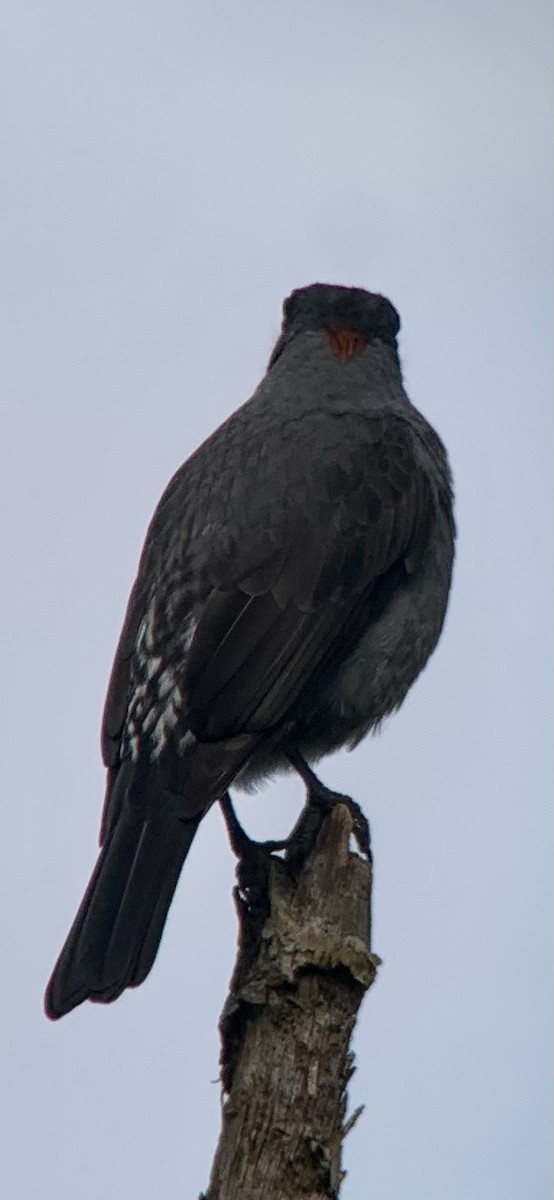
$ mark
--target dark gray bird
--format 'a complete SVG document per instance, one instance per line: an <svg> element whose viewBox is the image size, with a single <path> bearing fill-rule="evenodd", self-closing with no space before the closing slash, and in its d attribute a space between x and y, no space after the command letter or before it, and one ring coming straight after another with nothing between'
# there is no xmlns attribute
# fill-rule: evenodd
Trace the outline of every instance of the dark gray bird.
<svg viewBox="0 0 554 1200"><path fill-rule="evenodd" d="M342 746L353 747L401 703L434 649L444 621L451 578L455 535L450 472L443 443L404 393L397 349L398 315L386 298L358 289L316 284L293 292L285 302L282 328L265 376L252 398L218 429L176 473L162 497L149 528L115 658L104 712L102 745L108 778L98 862L46 992L46 1013L55 1020L88 998L107 1003L145 979L154 961L180 871L202 817L233 783L246 787L267 774L312 762Z"/></svg>

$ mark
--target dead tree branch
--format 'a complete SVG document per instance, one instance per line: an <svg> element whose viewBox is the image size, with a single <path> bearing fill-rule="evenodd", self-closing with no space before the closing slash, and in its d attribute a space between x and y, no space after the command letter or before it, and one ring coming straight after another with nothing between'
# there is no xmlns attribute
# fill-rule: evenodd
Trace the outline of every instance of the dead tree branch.
<svg viewBox="0 0 554 1200"><path fill-rule="evenodd" d="M222 1129L205 1200L337 1200L343 1174L341 1164L342 1141L359 1112L345 1124L346 1088L354 1069L349 1043L363 996L373 982L379 960L370 950L371 862L349 849L354 820L347 806L339 804L327 815L300 867L265 851L239 863L236 899L240 922L238 958L220 1023L222 1081L225 1094Z"/></svg>

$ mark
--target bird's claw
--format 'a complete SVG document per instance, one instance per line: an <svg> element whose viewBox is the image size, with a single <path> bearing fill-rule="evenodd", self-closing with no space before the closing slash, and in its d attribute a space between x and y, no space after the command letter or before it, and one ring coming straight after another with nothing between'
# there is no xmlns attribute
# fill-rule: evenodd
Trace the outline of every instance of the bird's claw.
<svg viewBox="0 0 554 1200"><path fill-rule="evenodd" d="M317 833L325 818L337 804L342 804L348 808L353 820L353 830L360 852L371 862L371 844L369 823L359 804L350 797L327 788L319 779L297 751L291 750L287 753L291 764L300 775L306 785L307 799L305 808L289 840L289 844L305 826L310 834L317 824Z"/></svg>

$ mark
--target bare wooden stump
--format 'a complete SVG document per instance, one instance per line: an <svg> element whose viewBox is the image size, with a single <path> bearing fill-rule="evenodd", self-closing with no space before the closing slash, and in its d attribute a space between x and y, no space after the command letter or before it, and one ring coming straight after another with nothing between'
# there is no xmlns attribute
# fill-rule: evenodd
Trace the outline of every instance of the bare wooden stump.
<svg viewBox="0 0 554 1200"><path fill-rule="evenodd" d="M363 996L374 980L379 959L370 951L371 863L349 849L353 819L347 806L340 804L326 817L305 861L295 874L282 858L260 854L256 871L240 862L236 898L240 921L239 953L220 1024L222 1040L222 1083L227 1096L223 1109L223 1121L206 1200L335 1200L340 1189L342 1140L353 1119L345 1127L346 1087L354 1069L349 1043Z"/></svg>

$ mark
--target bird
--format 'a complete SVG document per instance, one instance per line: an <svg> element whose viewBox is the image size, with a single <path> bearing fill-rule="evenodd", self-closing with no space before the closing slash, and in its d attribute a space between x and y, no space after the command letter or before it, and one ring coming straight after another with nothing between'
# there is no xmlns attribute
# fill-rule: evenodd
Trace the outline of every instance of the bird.
<svg viewBox="0 0 554 1200"><path fill-rule="evenodd" d="M436 647L445 619L453 569L455 538L452 476L444 444L404 391L398 346L399 316L389 299L359 287L317 283L294 290L283 303L282 325L265 374L253 395L204 442L170 480L149 525L114 660L102 722L102 750L107 776L98 861L45 993L45 1012L54 1021L87 1000L106 1004L144 981L154 963L179 875L202 818L233 787L250 789L278 772L296 770L315 793L319 782L311 769L325 754L355 746L399 707Z"/></svg>

